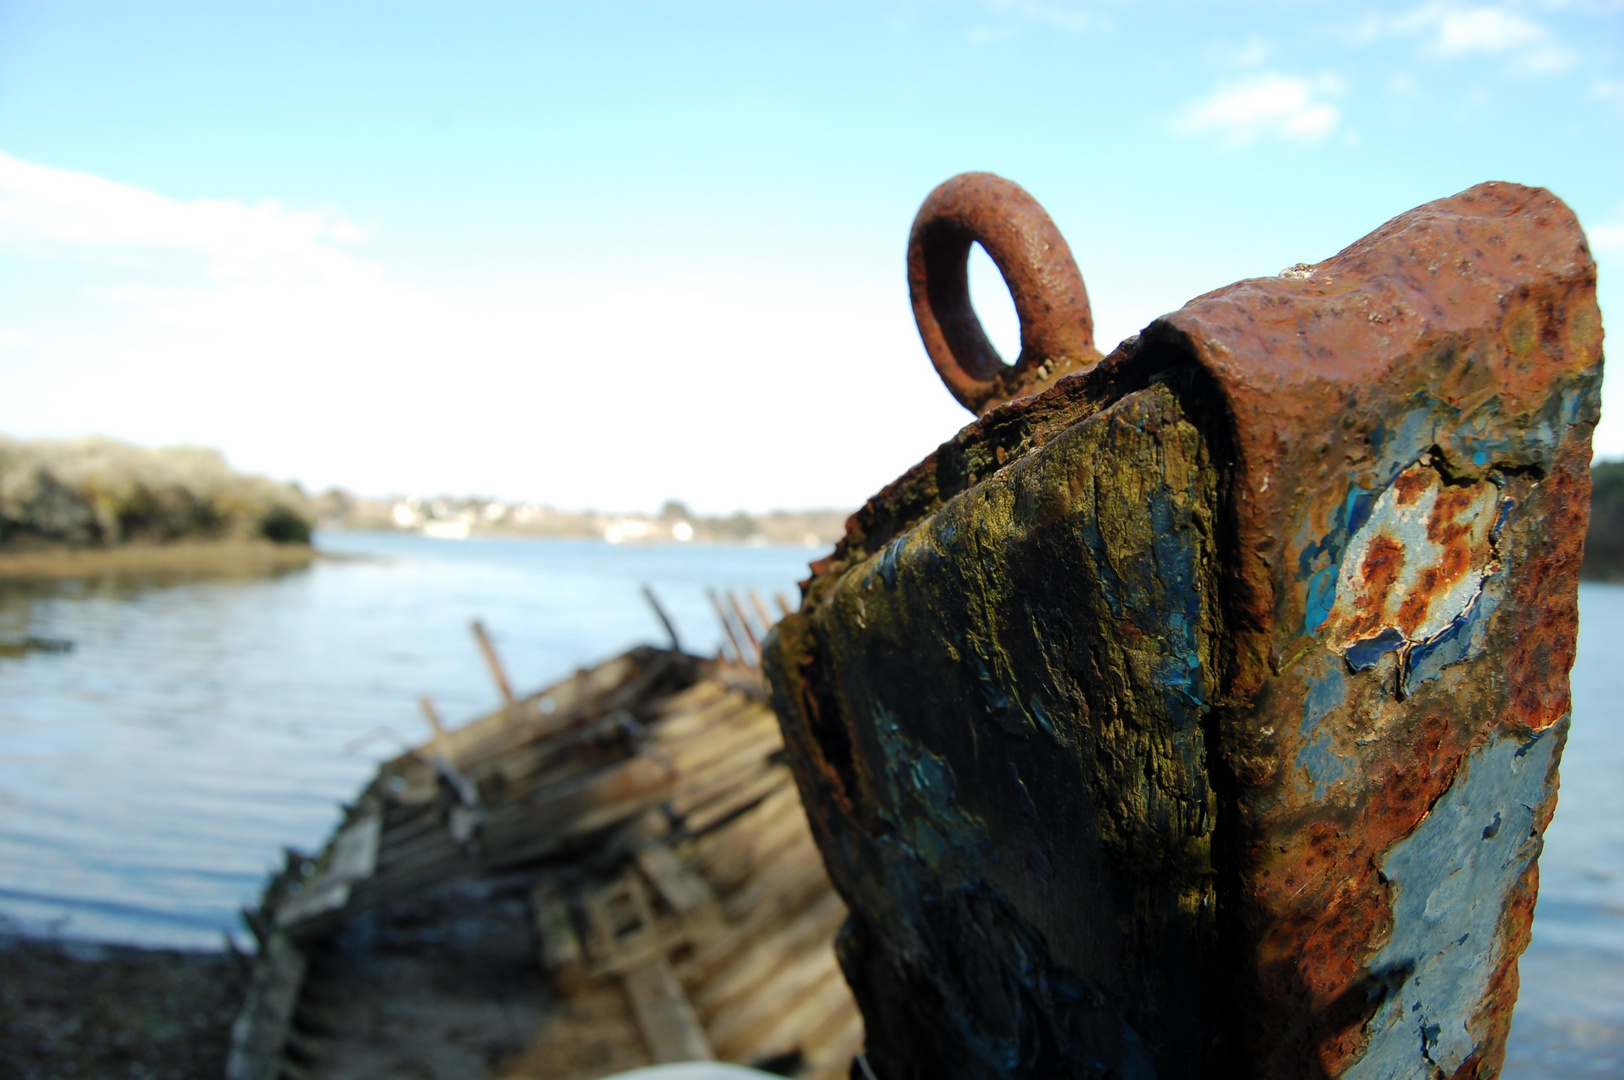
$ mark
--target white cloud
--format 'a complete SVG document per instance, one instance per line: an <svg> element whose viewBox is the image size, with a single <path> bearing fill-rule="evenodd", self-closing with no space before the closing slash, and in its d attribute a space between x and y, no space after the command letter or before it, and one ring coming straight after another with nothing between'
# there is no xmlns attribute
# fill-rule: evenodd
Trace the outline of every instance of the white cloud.
<svg viewBox="0 0 1624 1080"><path fill-rule="evenodd" d="M1389 36L1421 38L1427 53L1442 58L1457 58L1472 55L1503 56L1510 60L1512 71L1531 74L1553 73L1572 67L1580 61L1578 52L1561 42L1545 27L1501 6L1461 7L1436 0L1398 16L1370 18L1356 36L1366 41Z"/></svg>
<svg viewBox="0 0 1624 1080"><path fill-rule="evenodd" d="M1266 135L1302 142L1318 142L1332 132L1341 120L1339 110L1325 98L1338 92L1339 84L1331 75L1311 78L1272 73L1218 87L1210 96L1189 106L1175 121L1175 130L1188 134L1214 134L1231 145L1244 145Z"/></svg>
<svg viewBox="0 0 1624 1080"><path fill-rule="evenodd" d="M1105 22L1102 17L1081 4L1035 0L993 0L991 7L995 10L1063 29L1077 31L1093 28Z"/></svg>
<svg viewBox="0 0 1624 1080"><path fill-rule="evenodd" d="M359 241L366 231L335 214L290 211L271 200L252 206L220 199L179 200L89 174L51 168L0 154L0 245L37 251L68 249L106 254L137 249L190 253L204 258L212 275L222 278L268 275L329 279L368 274L367 267L332 245Z"/></svg>
<svg viewBox="0 0 1624 1080"><path fill-rule="evenodd" d="M1624 256L1624 222L1611 222L1592 226L1586 229L1586 234L1593 252Z"/></svg>
<svg viewBox="0 0 1624 1080"><path fill-rule="evenodd" d="M479 491L564 505L651 509L673 495L707 511L792 505L855 505L963 424L965 416L939 387L918 345L906 304L859 283L690 277L681 288L623 279L607 285L571 278L509 280L482 294L412 287L344 246L357 232L339 215L219 200L182 201L116 181L0 157L0 267L17 286L7 298L29 321L0 335L0 430L31 437L101 432L151 444L186 442L222 447L234 464L319 486L336 483L371 492ZM870 435L860 440L830 439L831 418Z"/></svg>
<svg viewBox="0 0 1624 1080"><path fill-rule="evenodd" d="M1434 18L1436 29L1436 49L1446 55L1479 52L1496 53L1541 40L1546 34L1542 28L1517 15L1496 8L1476 8L1462 11L1439 10Z"/></svg>

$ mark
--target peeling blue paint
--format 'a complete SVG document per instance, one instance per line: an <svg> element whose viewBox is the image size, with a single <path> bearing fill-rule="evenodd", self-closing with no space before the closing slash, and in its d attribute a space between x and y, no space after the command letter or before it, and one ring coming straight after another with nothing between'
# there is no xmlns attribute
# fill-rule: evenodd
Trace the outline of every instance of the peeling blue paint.
<svg viewBox="0 0 1624 1080"><path fill-rule="evenodd" d="M1042 729L1050 735L1054 734L1054 725L1050 718L1039 694L1035 690L1030 696L1028 702L1028 711Z"/></svg>
<svg viewBox="0 0 1624 1080"><path fill-rule="evenodd" d="M1320 569L1309 579L1303 630L1305 634L1314 632L1327 620L1334 606L1336 594L1336 585L1340 564L1339 559Z"/></svg>
<svg viewBox="0 0 1624 1080"><path fill-rule="evenodd" d="M1311 676L1304 698L1304 719L1299 732L1306 739L1316 730L1321 719L1330 711L1343 703L1346 697L1346 680L1338 664L1320 661L1321 677L1316 679Z"/></svg>
<svg viewBox="0 0 1624 1080"><path fill-rule="evenodd" d="M898 842L914 857L922 861L945 880L967 881L978 878L980 863L1000 861L983 822L956 805L957 782L947 758L934 753L902 731L896 717L881 705L873 706L873 729L886 765L884 776L888 795L886 819L893 828Z"/></svg>
<svg viewBox="0 0 1624 1080"><path fill-rule="evenodd" d="M1317 735L1321 720L1346 701L1347 683L1341 666L1332 656L1324 656L1318 661L1319 677L1310 676L1307 689L1304 695L1304 716L1298 732L1305 742L1296 755L1295 766L1307 772L1315 787L1315 797L1322 800L1331 785L1345 779L1351 768L1349 761L1338 752L1329 733Z"/></svg>
<svg viewBox="0 0 1624 1080"><path fill-rule="evenodd" d="M1393 922L1389 939L1367 965L1373 976L1388 985L1382 1004L1366 1027L1369 1042L1361 1058L1343 1074L1343 1080L1429 1080L1454 1074L1482 1045L1487 1033L1467 1027L1487 992L1488 983L1504 952L1496 930L1511 891L1539 850L1540 838L1534 827L1534 814L1547 795L1552 759L1566 717L1557 727L1526 741L1513 737L1499 737L1470 756L1456 779L1414 831L1390 847L1379 864L1383 878L1391 883Z"/></svg>
<svg viewBox="0 0 1624 1080"><path fill-rule="evenodd" d="M1350 670L1356 672L1365 671L1377 664L1381 656L1400 649L1406 642L1405 636L1396 629L1389 627L1372 637L1356 642L1345 650L1343 655Z"/></svg>
<svg viewBox="0 0 1624 1080"><path fill-rule="evenodd" d="M1421 684L1438 677L1445 667L1469 659L1483 650L1489 621L1497 608L1502 588L1501 575L1495 574L1486 579L1484 589L1475 602L1440 634L1410 650L1404 661L1400 684L1404 696L1410 696Z"/></svg>
<svg viewBox="0 0 1624 1080"><path fill-rule="evenodd" d="M1055 876L1055 871L1049 860L1039 848L1034 847L1029 850L1027 864L1029 871L1045 881L1052 881Z"/></svg>

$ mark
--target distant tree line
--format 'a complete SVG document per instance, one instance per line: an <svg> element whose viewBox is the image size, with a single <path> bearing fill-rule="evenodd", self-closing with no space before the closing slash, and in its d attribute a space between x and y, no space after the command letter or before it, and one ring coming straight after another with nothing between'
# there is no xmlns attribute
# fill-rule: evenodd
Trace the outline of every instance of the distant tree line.
<svg viewBox="0 0 1624 1080"><path fill-rule="evenodd" d="M58 547L108 547L130 542L165 543L186 540L264 539L280 543L308 544L314 516L303 493L296 487L232 470L217 450L189 446L145 448L106 438L20 441L0 436L0 550Z"/></svg>
<svg viewBox="0 0 1624 1080"><path fill-rule="evenodd" d="M1588 579L1606 581L1624 581L1624 462L1600 462L1591 467L1592 482L1591 515L1582 567L1582 576Z"/></svg>

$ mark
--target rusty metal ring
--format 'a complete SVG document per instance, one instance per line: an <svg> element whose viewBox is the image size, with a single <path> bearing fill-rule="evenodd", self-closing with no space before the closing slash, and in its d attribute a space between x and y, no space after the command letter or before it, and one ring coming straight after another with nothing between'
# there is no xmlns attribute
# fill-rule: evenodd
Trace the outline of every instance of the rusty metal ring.
<svg viewBox="0 0 1624 1080"><path fill-rule="evenodd" d="M916 323L931 361L954 398L978 416L1014 397L1036 392L1063 375L1092 366L1102 356L1094 346L1091 310L1083 280L1064 238L1038 202L1017 184L991 173L963 173L941 184L925 199L912 225L908 250L909 287ZM967 267L971 244L979 242L1000 270L1012 296L1020 324L1021 353L1013 365L1005 363L987 337L970 301Z"/></svg>

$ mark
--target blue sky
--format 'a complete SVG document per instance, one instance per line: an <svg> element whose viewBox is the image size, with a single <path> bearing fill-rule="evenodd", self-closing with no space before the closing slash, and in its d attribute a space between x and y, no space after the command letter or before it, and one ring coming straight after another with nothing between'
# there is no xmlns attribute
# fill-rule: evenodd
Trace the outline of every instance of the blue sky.
<svg viewBox="0 0 1624 1080"><path fill-rule="evenodd" d="M0 2L0 431L28 437L107 433L141 441L217 444L242 468L372 493L476 491L576 507L651 508L674 496L705 510L857 504L968 419L935 380L913 331L902 267L908 224L929 189L960 170L992 169L1032 190L1066 233L1089 286L1102 348L1207 289L1326 257L1401 211L1490 178L1548 186L1579 212L1601 265L1604 318L1624 308L1614 269L1624 265L1624 2L1128 3L26 4ZM1014 326L990 263L978 263L974 289L996 341L1011 343ZM1609 381L1599 449L1624 457L1624 375Z"/></svg>

